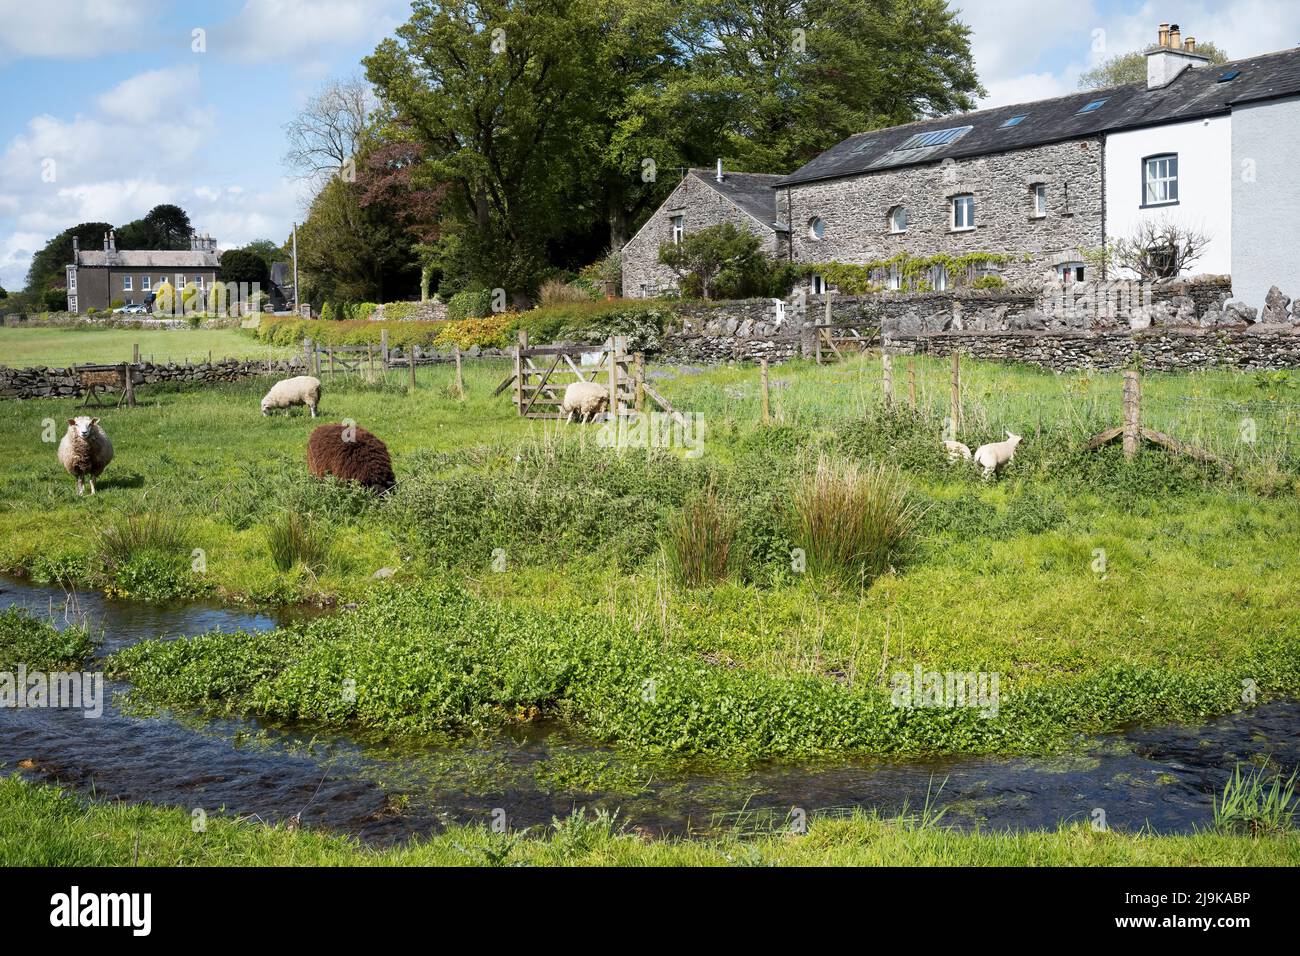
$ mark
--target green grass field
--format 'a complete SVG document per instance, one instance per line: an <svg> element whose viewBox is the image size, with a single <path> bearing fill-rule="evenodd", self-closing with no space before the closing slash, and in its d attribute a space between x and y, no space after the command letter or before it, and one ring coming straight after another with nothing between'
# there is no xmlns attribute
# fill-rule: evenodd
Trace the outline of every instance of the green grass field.
<svg viewBox="0 0 1300 956"><path fill-rule="evenodd" d="M143 330L88 327L83 328L40 327L0 327L0 365L12 367L48 366L61 368L76 364L106 364L132 360L134 346L139 345L142 361L177 362L206 360L210 353L213 358L280 358L291 350L262 343L249 333L236 329L199 329Z"/></svg>
<svg viewBox="0 0 1300 956"><path fill-rule="evenodd" d="M393 849L373 849L341 836L211 816L204 832L195 833L187 810L115 804L88 805L55 787L29 784L13 776L0 779L0 866L505 866L1206 866L1294 866L1300 863L1300 835L1293 833L1260 838L1211 832L1185 836L1158 836L1093 831L1086 823L1051 832L957 833L914 816L886 819L864 815L812 818L806 834L737 835L707 840L643 840L609 819L575 816L525 834L495 834L485 827L461 827Z"/></svg>

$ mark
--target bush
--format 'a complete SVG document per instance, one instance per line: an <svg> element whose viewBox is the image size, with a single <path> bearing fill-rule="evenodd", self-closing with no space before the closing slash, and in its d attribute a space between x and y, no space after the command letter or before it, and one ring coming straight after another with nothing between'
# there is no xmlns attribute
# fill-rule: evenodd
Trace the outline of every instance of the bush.
<svg viewBox="0 0 1300 956"><path fill-rule="evenodd" d="M814 473L807 480L796 483L792 491L796 545L805 551L808 571L815 577L865 585L888 570L916 524L917 512L907 501L904 486L896 470L884 464L863 469L853 462L832 460L821 455Z"/></svg>
<svg viewBox="0 0 1300 956"><path fill-rule="evenodd" d="M692 497L669 523L665 544L665 552L669 567L678 583L691 588L723 580L732 569L737 524L728 507L718 498L714 489L709 487L704 493Z"/></svg>
<svg viewBox="0 0 1300 956"><path fill-rule="evenodd" d="M440 327L434 338L434 345L444 350L457 345L464 349L476 346L481 348L500 347L507 345L516 317L510 313L501 313L483 318L474 318L440 323Z"/></svg>
<svg viewBox="0 0 1300 956"><path fill-rule="evenodd" d="M320 320L325 322L334 321L337 317L331 304L327 301L323 305L320 312Z"/></svg>
<svg viewBox="0 0 1300 956"><path fill-rule="evenodd" d="M448 303L447 316L449 320L455 321L471 318L485 318L491 314L491 305L492 293L488 290L468 290L452 296Z"/></svg>
<svg viewBox="0 0 1300 956"><path fill-rule="evenodd" d="M593 297L590 291L575 284L556 279L549 279L540 286L538 298L540 305L544 307L560 304L591 301Z"/></svg>

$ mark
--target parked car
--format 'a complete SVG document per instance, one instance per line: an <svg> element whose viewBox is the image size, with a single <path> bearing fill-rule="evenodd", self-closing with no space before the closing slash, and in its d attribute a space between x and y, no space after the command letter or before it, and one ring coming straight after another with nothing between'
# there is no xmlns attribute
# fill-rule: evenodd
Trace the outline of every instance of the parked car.
<svg viewBox="0 0 1300 956"><path fill-rule="evenodd" d="M113 310L113 314L148 314L149 310L144 304L130 304Z"/></svg>

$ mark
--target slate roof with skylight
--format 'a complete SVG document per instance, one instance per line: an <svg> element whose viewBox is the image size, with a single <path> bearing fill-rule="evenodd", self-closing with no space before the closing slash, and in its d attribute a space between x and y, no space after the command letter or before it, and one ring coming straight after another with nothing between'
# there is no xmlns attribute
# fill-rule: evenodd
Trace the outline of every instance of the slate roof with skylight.
<svg viewBox="0 0 1300 956"><path fill-rule="evenodd" d="M776 182L777 186L855 175L881 169L924 164L950 158L965 158L1038 146L1133 128L1197 119L1229 112L1233 105L1300 94L1300 49L1291 49L1226 64L1188 69L1165 87L1148 90L1145 81L1100 91L1086 91L1057 98L935 118L853 135ZM932 133L943 133L961 129L962 133L936 145L903 147L906 143Z"/></svg>

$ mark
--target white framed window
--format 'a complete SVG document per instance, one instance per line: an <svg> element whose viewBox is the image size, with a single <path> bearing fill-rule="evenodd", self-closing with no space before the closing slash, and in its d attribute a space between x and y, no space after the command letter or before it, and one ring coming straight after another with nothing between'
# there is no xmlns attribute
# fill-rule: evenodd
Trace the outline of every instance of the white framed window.
<svg viewBox="0 0 1300 956"><path fill-rule="evenodd" d="M124 275L122 278L122 291L126 292L133 291L133 277L129 275Z"/></svg>
<svg viewBox="0 0 1300 956"><path fill-rule="evenodd" d="M811 277L811 286L812 294L819 295L826 293L826 287L824 279L820 274L813 274Z"/></svg>
<svg viewBox="0 0 1300 956"><path fill-rule="evenodd" d="M1047 215L1047 186L1044 184L1036 184L1032 186L1033 210L1033 216L1036 218L1045 218Z"/></svg>
<svg viewBox="0 0 1300 956"><path fill-rule="evenodd" d="M907 231L909 218L907 207L899 205L891 209L889 215L889 231L892 233L903 233Z"/></svg>
<svg viewBox="0 0 1300 956"><path fill-rule="evenodd" d="M646 283L639 283L639 298L647 298L647 287Z"/></svg>
<svg viewBox="0 0 1300 956"><path fill-rule="evenodd" d="M77 271L75 267L69 267L67 271L67 287L70 292L77 292Z"/></svg>
<svg viewBox="0 0 1300 956"><path fill-rule="evenodd" d="M968 194L952 197L952 227L953 231L970 230L975 228L975 216L974 197Z"/></svg>
<svg viewBox="0 0 1300 956"><path fill-rule="evenodd" d="M808 227L808 234L809 238L815 241L819 241L824 238L825 228L825 222L819 217L813 217L809 220Z"/></svg>
<svg viewBox="0 0 1300 956"><path fill-rule="evenodd" d="M200 289L204 289L204 277L200 275L194 275L192 279L193 284Z"/></svg>
<svg viewBox="0 0 1300 956"><path fill-rule="evenodd" d="M1056 270L1058 277L1062 283L1067 285L1076 282L1081 282L1085 281L1085 274L1086 266L1084 262L1071 262L1063 263L1056 266Z"/></svg>
<svg viewBox="0 0 1300 956"><path fill-rule="evenodd" d="M1179 201L1178 177L1178 154L1164 154L1156 156L1146 157L1143 161L1143 205L1152 205L1171 204Z"/></svg>
<svg viewBox="0 0 1300 956"><path fill-rule="evenodd" d="M674 245L680 245L684 237L684 216L679 215L671 217L671 225L672 241Z"/></svg>
<svg viewBox="0 0 1300 956"><path fill-rule="evenodd" d="M891 263L888 267L885 279L886 288L890 290L897 290L901 288L902 282L902 277L901 266L897 263Z"/></svg>
<svg viewBox="0 0 1300 956"><path fill-rule="evenodd" d="M68 310L75 313L79 311L78 304L78 296L74 295L70 295L68 298Z"/></svg>
<svg viewBox="0 0 1300 956"><path fill-rule="evenodd" d="M935 291L946 291L948 287L948 274L946 266L940 264L931 268L929 277L931 288Z"/></svg>
<svg viewBox="0 0 1300 956"><path fill-rule="evenodd" d="M151 291L151 277L147 275L141 277L141 291Z"/></svg>

